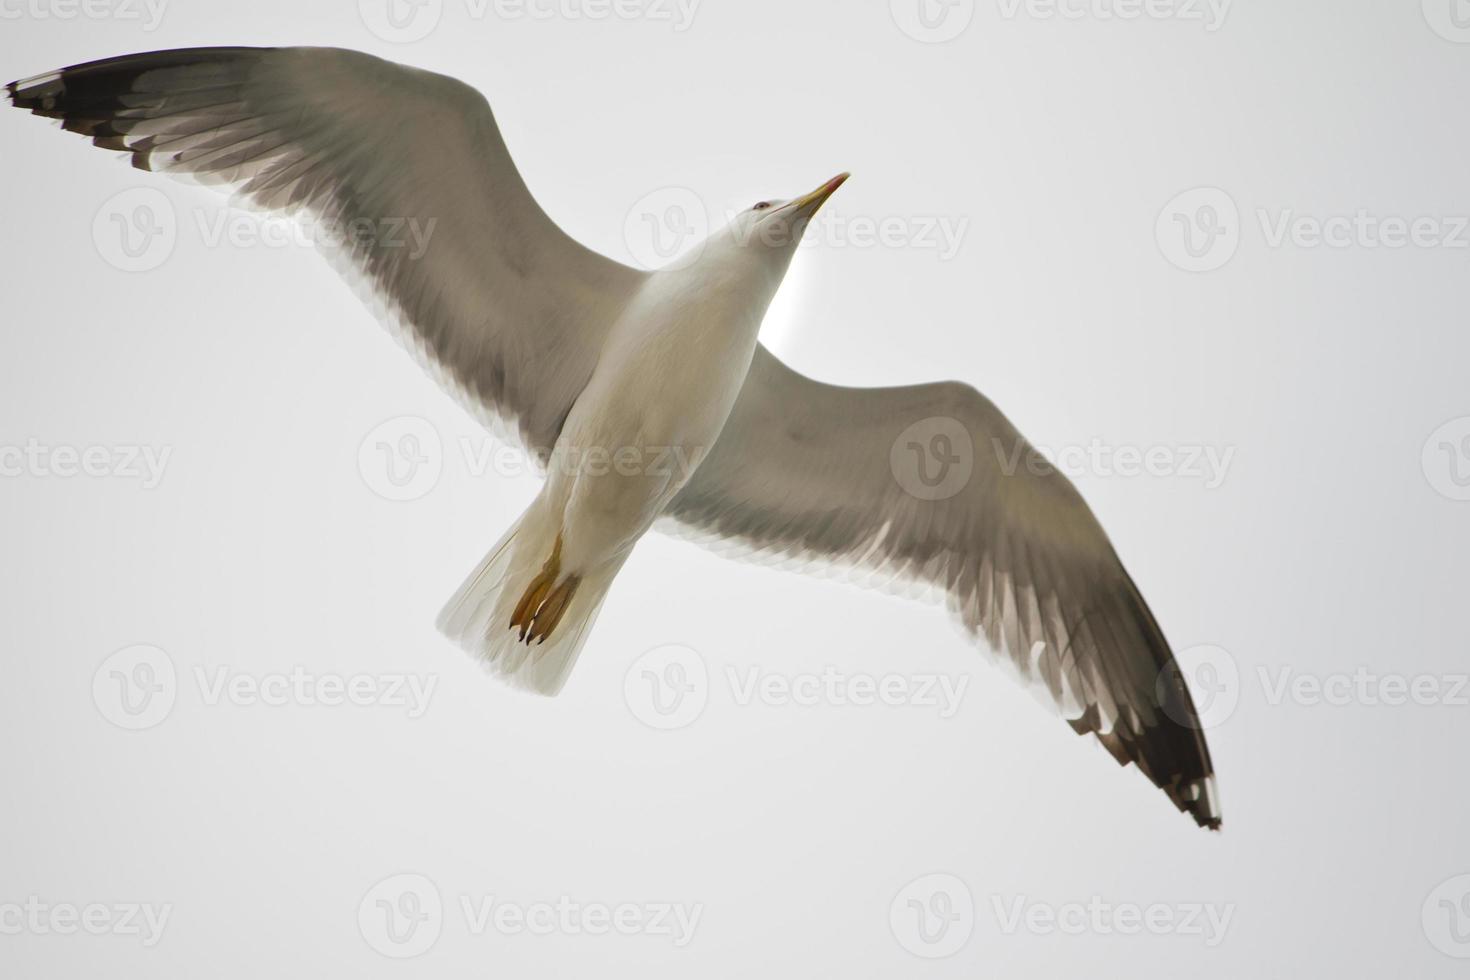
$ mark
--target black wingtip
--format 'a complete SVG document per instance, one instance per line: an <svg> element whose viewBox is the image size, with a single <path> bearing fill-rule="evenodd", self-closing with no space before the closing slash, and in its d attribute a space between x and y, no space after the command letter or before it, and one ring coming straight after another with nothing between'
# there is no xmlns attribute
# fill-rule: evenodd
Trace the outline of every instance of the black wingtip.
<svg viewBox="0 0 1470 980"><path fill-rule="evenodd" d="M1189 815L1199 827L1216 832L1222 829L1222 819L1217 782L1212 765L1199 775L1180 773L1169 775L1158 771L1157 763L1150 765L1147 749L1126 761L1121 760L1123 765L1134 764L1147 775L1167 796L1180 812ZM1156 743L1163 733L1160 729L1171 727L1167 721L1149 735ZM1198 737L1198 731L1187 733Z"/></svg>
<svg viewBox="0 0 1470 980"><path fill-rule="evenodd" d="M1189 814L1201 828L1217 833L1223 828L1214 774L1210 775L1170 789L1168 794L1182 812Z"/></svg>
<svg viewBox="0 0 1470 980"><path fill-rule="evenodd" d="M35 114L58 117L54 110L55 98L65 93L65 86L62 80L64 71L53 71L9 82L5 86L5 98L12 106L28 110Z"/></svg>
<svg viewBox="0 0 1470 980"><path fill-rule="evenodd" d="M14 107L19 108L32 108L23 104L20 92L21 87L24 83L24 80L17 80L7 83L4 87L4 96L5 102Z"/></svg>

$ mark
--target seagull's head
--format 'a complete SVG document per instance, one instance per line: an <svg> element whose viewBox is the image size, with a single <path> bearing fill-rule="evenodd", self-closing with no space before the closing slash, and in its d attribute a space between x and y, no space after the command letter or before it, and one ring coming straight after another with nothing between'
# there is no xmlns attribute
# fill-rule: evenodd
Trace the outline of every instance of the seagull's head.
<svg viewBox="0 0 1470 980"><path fill-rule="evenodd" d="M850 175L843 172L805 195L789 200L762 200L736 215L725 231L739 247L756 250L760 253L779 260L783 269L791 254L800 242L812 218Z"/></svg>

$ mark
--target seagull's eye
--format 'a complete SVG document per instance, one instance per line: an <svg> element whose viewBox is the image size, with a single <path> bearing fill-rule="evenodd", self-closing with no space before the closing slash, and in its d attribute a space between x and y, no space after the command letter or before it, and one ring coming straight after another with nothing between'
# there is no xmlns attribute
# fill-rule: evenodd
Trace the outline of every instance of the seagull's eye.
<svg viewBox="0 0 1470 980"><path fill-rule="evenodd" d="M762 201L754 204L753 210L760 211L768 209L773 205L768 201Z"/></svg>

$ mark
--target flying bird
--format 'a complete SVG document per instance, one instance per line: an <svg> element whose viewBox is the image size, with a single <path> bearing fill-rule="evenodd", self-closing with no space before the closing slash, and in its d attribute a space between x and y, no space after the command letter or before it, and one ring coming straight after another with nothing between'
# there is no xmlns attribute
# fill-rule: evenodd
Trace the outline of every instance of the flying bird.
<svg viewBox="0 0 1470 980"><path fill-rule="evenodd" d="M367 233L343 236L342 266L371 287L386 320L434 376L487 425L515 437L547 472L541 492L451 598L438 622L445 633L513 684L551 695L561 690L615 577L639 539L656 525L751 556L791 564L837 566L875 581L902 578L941 592L968 635L1052 703L1079 734L1092 733L1122 765L1134 764L1202 827L1221 826L1213 768L1192 699L1160 628L1089 507L1064 475L1044 467L1005 464L1036 452L988 399L959 381L874 389L829 385L794 372L757 341L762 320L812 217L847 178L845 173L794 199L759 201L708 237L687 260L651 272L630 268L583 247L556 226L528 193L482 94L458 80L343 49L202 48L137 54L78 65L7 85L10 102L130 157L134 166L227 186L243 204ZM433 231L419 253L374 230L407 219Z"/></svg>

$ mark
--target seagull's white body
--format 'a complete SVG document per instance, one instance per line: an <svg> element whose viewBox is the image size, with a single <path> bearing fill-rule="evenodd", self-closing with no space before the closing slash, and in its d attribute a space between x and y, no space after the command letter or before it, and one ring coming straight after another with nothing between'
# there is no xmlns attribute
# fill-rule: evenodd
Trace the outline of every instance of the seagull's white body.
<svg viewBox="0 0 1470 980"><path fill-rule="evenodd" d="M543 491L450 600L439 622L443 631L510 681L549 694L563 685L605 595L632 547L657 522L753 556L836 565L874 577L912 579L942 593L968 633L1059 710L1076 732L1093 734L1121 764L1133 763L1202 826L1220 826L1213 768L1193 705L1164 635L1086 503L1063 475L1029 463L1035 452L998 409L966 383L949 382L880 389L843 388L804 378L757 343L757 332L808 220L842 178L794 202L761 202L704 243L694 261L652 273L625 267L579 245L547 219L521 180L483 96L453 79L341 50L219 48L153 52L80 65L8 85L11 102L131 156L134 165L226 185L250 206L308 216L343 230L412 219L434 231L419 255L372 234L347 236L343 265L369 283L387 318L429 370L479 418L513 434L548 470ZM966 479L941 494L899 478L898 464L931 441L949 459L968 442Z"/></svg>
<svg viewBox="0 0 1470 980"><path fill-rule="evenodd" d="M664 511L717 441L748 374L761 323L781 278L753 265L747 250L725 247L718 240L698 249L698 261L650 276L615 322L596 370L569 415L555 451L545 492L555 506L565 506L565 565L570 569L589 569L599 562L621 559Z"/></svg>
<svg viewBox="0 0 1470 980"><path fill-rule="evenodd" d="M598 363L570 410L548 460L547 481L537 498L447 605L440 618L440 629L479 656L510 683L553 694L564 684L609 587L639 539L665 514L719 439L749 373L761 323L789 262L790 252L751 249L742 243L751 230L736 224L693 249L695 257L649 275L616 311L606 311L610 325ZM544 603L553 606L551 633L540 636L533 609ZM547 598L560 583L576 584L563 610ZM548 589L527 607L522 602L542 579ZM528 628L508 628L529 617ZM800 225L782 231L799 236ZM772 214L766 226L784 219Z"/></svg>

